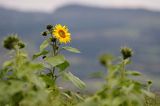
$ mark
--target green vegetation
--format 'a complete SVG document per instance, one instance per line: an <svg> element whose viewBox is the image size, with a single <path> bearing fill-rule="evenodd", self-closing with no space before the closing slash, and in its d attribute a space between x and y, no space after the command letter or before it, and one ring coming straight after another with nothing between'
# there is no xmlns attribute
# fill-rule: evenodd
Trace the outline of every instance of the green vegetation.
<svg viewBox="0 0 160 106"><path fill-rule="evenodd" d="M11 59L4 62L2 69L0 71L0 106L158 106L159 96L153 94L150 90L151 84L152 86L152 81L149 81L145 84L144 84L137 80L135 80L136 77L140 77L142 73L135 71L129 70L125 67L131 63L131 58L133 54L132 48L124 47L121 50L122 57L117 59L117 58L111 55L105 54L100 57L100 62L106 69L108 73L105 78L106 83L94 94L90 96L89 95L85 95L59 87L57 83L58 78L62 78L71 82L78 88L81 89L86 86L84 82L70 72L66 70L70 65L69 63L61 51L64 50L74 53L80 53L79 50L70 46L66 46L71 40L71 35L67 27L59 24L55 26L49 25L48 24L45 30L42 34L44 40L40 46L40 51L33 55L32 59L29 58L28 54L24 51L25 45L22 40L19 39L17 35L13 34L9 36L5 39L3 44L6 49L10 50Z"/></svg>

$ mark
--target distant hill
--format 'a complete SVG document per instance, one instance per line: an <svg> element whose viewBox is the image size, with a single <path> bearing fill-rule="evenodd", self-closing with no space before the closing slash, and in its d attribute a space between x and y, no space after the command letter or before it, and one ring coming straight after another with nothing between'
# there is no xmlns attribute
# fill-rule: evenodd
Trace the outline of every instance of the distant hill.
<svg viewBox="0 0 160 106"><path fill-rule="evenodd" d="M104 52L114 53L116 55L120 55L119 50L121 46L126 45L133 48L135 51L135 55L133 59L135 63L133 69L137 69L149 75L157 76L157 79L160 75L160 61L159 57L160 53L160 13L146 10L138 9L114 9L110 8L106 9L100 8L90 7L78 5L69 5L58 9L54 12L50 14L46 13L26 12L22 12L0 8L0 38L2 39L6 35L10 33L17 33L27 42L29 42L28 47L36 51L38 50L38 46L42 41L43 37L40 36L40 32L44 29L45 25L50 24L55 24L59 23L67 25L72 33L72 39L73 37L72 45L79 48L82 52L82 54L74 55L67 54L68 57L73 64L73 66L71 66L71 70L78 75L86 78L89 72L93 72L102 69L98 63L97 57ZM31 44L35 44L34 48Z"/></svg>

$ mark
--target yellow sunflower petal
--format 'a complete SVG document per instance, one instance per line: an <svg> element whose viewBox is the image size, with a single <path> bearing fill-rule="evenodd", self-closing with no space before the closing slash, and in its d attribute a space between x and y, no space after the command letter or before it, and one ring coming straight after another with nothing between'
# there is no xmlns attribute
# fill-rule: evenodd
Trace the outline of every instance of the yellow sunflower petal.
<svg viewBox="0 0 160 106"><path fill-rule="evenodd" d="M58 39L60 43L65 43L65 44L71 41L71 36L69 35L71 35L69 31L68 33L68 27L66 26L62 26L61 24L57 24L54 28L53 33L51 33L55 36L54 37Z"/></svg>

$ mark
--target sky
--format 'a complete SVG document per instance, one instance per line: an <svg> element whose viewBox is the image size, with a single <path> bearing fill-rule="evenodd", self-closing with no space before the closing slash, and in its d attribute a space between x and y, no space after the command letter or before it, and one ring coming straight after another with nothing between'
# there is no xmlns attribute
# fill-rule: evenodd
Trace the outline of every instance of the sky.
<svg viewBox="0 0 160 106"><path fill-rule="evenodd" d="M0 7L3 7L11 9L15 9L21 11L35 11L52 12L56 10L58 8L65 5L70 4L79 4L92 6L106 8L140 8L152 10L160 11L160 0L0 0Z"/></svg>

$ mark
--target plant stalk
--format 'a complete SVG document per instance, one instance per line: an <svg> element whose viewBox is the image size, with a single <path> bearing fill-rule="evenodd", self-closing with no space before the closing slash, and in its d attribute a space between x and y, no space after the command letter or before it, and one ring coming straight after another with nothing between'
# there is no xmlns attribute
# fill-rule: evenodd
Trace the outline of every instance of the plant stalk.
<svg viewBox="0 0 160 106"><path fill-rule="evenodd" d="M125 60L123 60L122 63L121 75L121 79L124 80L125 76Z"/></svg>

